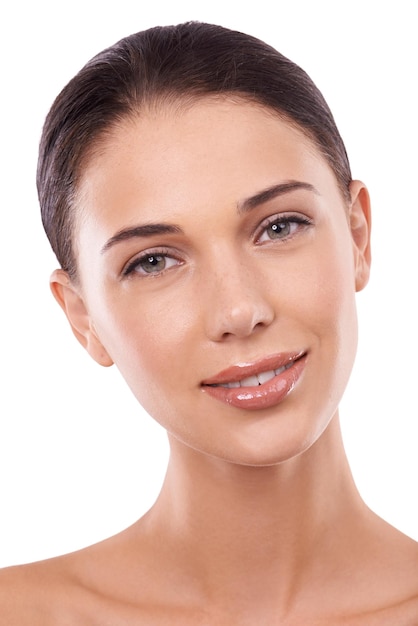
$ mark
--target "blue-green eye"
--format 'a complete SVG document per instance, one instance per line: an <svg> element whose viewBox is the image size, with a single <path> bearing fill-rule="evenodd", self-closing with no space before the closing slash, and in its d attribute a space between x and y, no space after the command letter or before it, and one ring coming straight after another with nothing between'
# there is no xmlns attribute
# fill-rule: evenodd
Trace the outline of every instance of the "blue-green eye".
<svg viewBox="0 0 418 626"><path fill-rule="evenodd" d="M260 235L257 240L258 243L262 243L270 241L285 239L292 237L301 227L311 225L311 221L304 217L295 215L287 217L283 216L271 219L263 228Z"/></svg>
<svg viewBox="0 0 418 626"><path fill-rule="evenodd" d="M150 275L157 275L174 266L180 264L180 261L166 254L158 253L151 253L136 258L130 263L127 266L123 271L123 275L126 276L133 274L138 274L143 276Z"/></svg>

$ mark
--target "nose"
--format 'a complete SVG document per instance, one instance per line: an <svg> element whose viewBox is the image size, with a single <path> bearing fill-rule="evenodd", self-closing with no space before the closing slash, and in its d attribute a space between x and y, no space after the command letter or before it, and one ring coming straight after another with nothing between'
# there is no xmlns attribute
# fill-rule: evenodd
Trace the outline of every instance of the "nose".
<svg viewBox="0 0 418 626"><path fill-rule="evenodd" d="M275 316L274 309L268 294L272 292L264 284L260 273L253 268L244 267L241 263L233 268L230 264L227 271L212 271L210 281L211 287L206 291L208 298L205 304L206 326L207 336L213 341L223 341L234 338L243 338L248 337L258 330L271 324Z"/></svg>

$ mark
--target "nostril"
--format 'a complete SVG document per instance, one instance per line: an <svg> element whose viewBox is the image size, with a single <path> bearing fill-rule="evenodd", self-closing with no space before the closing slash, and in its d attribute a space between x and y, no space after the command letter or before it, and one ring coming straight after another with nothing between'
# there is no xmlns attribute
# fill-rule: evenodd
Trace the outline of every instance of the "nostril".
<svg viewBox="0 0 418 626"><path fill-rule="evenodd" d="M226 341L232 338L244 338L262 330L270 325L274 318L274 311L267 303L254 300L241 307L235 307L229 310L224 308L220 311L217 318L212 318L210 322L211 326L211 333L212 338L218 341Z"/></svg>

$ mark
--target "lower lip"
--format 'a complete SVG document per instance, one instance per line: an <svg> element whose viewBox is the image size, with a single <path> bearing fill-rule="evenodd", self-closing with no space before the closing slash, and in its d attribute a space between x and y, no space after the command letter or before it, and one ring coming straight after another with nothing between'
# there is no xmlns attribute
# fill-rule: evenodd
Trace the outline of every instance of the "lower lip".
<svg viewBox="0 0 418 626"><path fill-rule="evenodd" d="M280 403L290 394L297 384L301 377L305 366L307 357L305 355L294 362L289 368L265 383L257 386L232 388L208 386L203 387L204 391L218 400L238 408L252 410L258 410L271 407Z"/></svg>

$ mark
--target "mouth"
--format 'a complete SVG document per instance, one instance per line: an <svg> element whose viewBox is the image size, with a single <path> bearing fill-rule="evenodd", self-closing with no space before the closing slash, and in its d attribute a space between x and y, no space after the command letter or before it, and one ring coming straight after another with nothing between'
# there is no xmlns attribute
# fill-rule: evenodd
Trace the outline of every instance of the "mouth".
<svg viewBox="0 0 418 626"><path fill-rule="evenodd" d="M282 353L278 355L273 355L255 362L235 365L221 372L212 378L204 381L201 386L203 390L216 399L240 408L251 409L258 409L276 405L286 398L298 382L303 372L307 358L307 351L291 353Z"/></svg>
<svg viewBox="0 0 418 626"><path fill-rule="evenodd" d="M208 385L214 387L218 387L231 388L260 386L268 382L283 372L288 369L293 365L294 361L293 361L277 369L273 370L269 370L252 375L237 381Z"/></svg>

